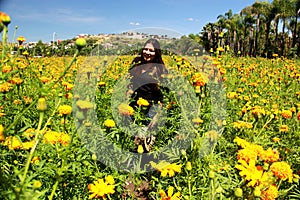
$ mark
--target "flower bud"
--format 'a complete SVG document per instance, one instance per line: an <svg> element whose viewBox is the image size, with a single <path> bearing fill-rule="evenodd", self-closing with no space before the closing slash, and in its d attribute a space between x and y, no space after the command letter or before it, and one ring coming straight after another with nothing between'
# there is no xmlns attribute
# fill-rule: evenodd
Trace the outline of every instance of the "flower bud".
<svg viewBox="0 0 300 200"><path fill-rule="evenodd" d="M86 40L83 38L80 38L76 39L75 43L78 49L80 49L86 46Z"/></svg>
<svg viewBox="0 0 300 200"><path fill-rule="evenodd" d="M46 99L44 98L39 98L37 104L37 110L42 112L47 110L47 106Z"/></svg>
<svg viewBox="0 0 300 200"><path fill-rule="evenodd" d="M240 188L236 188L234 193L236 197L243 197L243 190Z"/></svg>

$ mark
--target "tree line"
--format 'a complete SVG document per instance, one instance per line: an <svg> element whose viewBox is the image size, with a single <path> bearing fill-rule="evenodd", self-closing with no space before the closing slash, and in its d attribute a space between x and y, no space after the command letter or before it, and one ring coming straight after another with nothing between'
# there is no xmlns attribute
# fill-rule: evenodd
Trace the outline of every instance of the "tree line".
<svg viewBox="0 0 300 200"><path fill-rule="evenodd" d="M203 28L199 34L190 34L189 37L199 41L204 47L208 51L214 50L215 51L219 48L229 47L232 52L236 55L242 55L270 57L274 55L283 56L295 56L300 54L300 25L298 21L300 13L300 0L273 0L272 2L266 1L257 1L251 5L244 8L238 13L233 13L230 8L227 12L218 16L216 21L207 23Z"/></svg>

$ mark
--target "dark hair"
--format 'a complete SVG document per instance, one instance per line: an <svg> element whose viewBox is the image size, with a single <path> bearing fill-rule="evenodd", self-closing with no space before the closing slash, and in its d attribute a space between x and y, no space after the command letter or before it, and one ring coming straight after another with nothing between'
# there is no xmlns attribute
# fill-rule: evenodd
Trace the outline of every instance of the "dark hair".
<svg viewBox="0 0 300 200"><path fill-rule="evenodd" d="M155 63L164 64L163 60L162 59L162 54L158 40L157 40L153 38L152 38L148 40L144 43L144 48L148 43L152 44L155 50L155 56L153 60L152 59L151 63ZM148 62L144 60L143 54L143 50L142 48L140 55L137 59L134 60L135 63L138 63L135 61L139 61L141 63L139 64L144 64Z"/></svg>

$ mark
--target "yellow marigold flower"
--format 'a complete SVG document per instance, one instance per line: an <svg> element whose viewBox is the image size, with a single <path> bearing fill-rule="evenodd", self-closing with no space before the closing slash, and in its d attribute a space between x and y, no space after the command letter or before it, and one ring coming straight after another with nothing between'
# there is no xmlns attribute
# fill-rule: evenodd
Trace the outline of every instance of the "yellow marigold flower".
<svg viewBox="0 0 300 200"><path fill-rule="evenodd" d="M54 144L59 143L65 146L68 145L69 141L70 141L70 137L69 135L65 133L61 133L53 131L49 131L44 134L43 143L47 144L51 143L49 144Z"/></svg>
<svg viewBox="0 0 300 200"><path fill-rule="evenodd" d="M4 133L4 126L2 125L0 125L0 141L4 141L5 139L5 137L3 133Z"/></svg>
<svg viewBox="0 0 300 200"><path fill-rule="evenodd" d="M261 197L261 200L275 200L278 196L278 187L274 184L273 185L269 185L271 186L267 189L268 190L262 191Z"/></svg>
<svg viewBox="0 0 300 200"><path fill-rule="evenodd" d="M115 127L115 122L113 120L109 119L108 119L104 121L104 125L109 128L111 128Z"/></svg>
<svg viewBox="0 0 300 200"><path fill-rule="evenodd" d="M106 83L104 82L98 82L98 86L103 87L101 86L105 86Z"/></svg>
<svg viewBox="0 0 300 200"><path fill-rule="evenodd" d="M181 171L181 169L182 165L178 165L174 163L172 163L172 164L165 161L161 161L157 164L153 162L150 162L150 163L152 167L160 172L162 177L167 177L165 176L169 175L169 177L173 177L175 175L175 171L176 172L180 173Z"/></svg>
<svg viewBox="0 0 300 200"><path fill-rule="evenodd" d="M289 182L292 182L293 176L293 172L289 164L284 161L280 161L282 162L275 162L270 166L270 170L272 171L275 176L283 180L287 180L287 178Z"/></svg>
<svg viewBox="0 0 300 200"><path fill-rule="evenodd" d="M279 129L281 133L282 132L287 132L289 128L288 127L287 125L281 125Z"/></svg>
<svg viewBox="0 0 300 200"><path fill-rule="evenodd" d="M280 138L276 137L274 137L272 138L273 142L279 142L280 140Z"/></svg>
<svg viewBox="0 0 300 200"><path fill-rule="evenodd" d="M36 156L34 156L31 161L31 163L36 164L38 164L40 160L40 157Z"/></svg>
<svg viewBox="0 0 300 200"><path fill-rule="evenodd" d="M227 96L229 99L233 99L237 97L238 96L236 92L229 92L228 94L227 92Z"/></svg>
<svg viewBox="0 0 300 200"><path fill-rule="evenodd" d="M3 82L0 86L0 92L4 92L3 93L10 91L11 87L12 88L10 83L6 82L4 84Z"/></svg>
<svg viewBox="0 0 300 200"><path fill-rule="evenodd" d="M238 160L243 160L247 162L248 163L252 160L256 161L258 156L257 152L254 151L250 148L244 148L246 149L242 149L238 150L238 152L237 156Z"/></svg>
<svg viewBox="0 0 300 200"><path fill-rule="evenodd" d="M4 73L11 72L12 71L12 67L9 65L4 66L2 68L2 72Z"/></svg>
<svg viewBox="0 0 300 200"><path fill-rule="evenodd" d="M173 186L169 186L168 189L167 194L164 190L160 189L162 190L159 190L160 197L161 195L161 200L179 200L181 195L180 192L175 192L177 193L173 194L174 192L174 188Z"/></svg>
<svg viewBox="0 0 300 200"><path fill-rule="evenodd" d="M27 128L29 129L25 129L27 130L22 134L23 136L31 138L32 137L35 135L35 129L33 128Z"/></svg>
<svg viewBox="0 0 300 200"><path fill-rule="evenodd" d="M81 110L85 110L90 109L94 107L93 103L89 102L90 101L78 100L76 104Z"/></svg>
<svg viewBox="0 0 300 200"><path fill-rule="evenodd" d="M124 103L123 103L119 105L118 109L120 114L126 116L130 116L134 114L134 109L130 106Z"/></svg>
<svg viewBox="0 0 300 200"><path fill-rule="evenodd" d="M35 142L34 140L26 142L25 143L24 141L22 145L24 150L28 150L32 148L34 146Z"/></svg>
<svg viewBox="0 0 300 200"><path fill-rule="evenodd" d="M114 182L112 177L109 178L105 178L105 182L103 179L99 179L93 182L93 184L89 184L88 187L89 192L91 193L89 197L89 199L95 198L99 198L101 197L104 199L106 199L106 195L115 193L114 186L115 188Z"/></svg>
<svg viewBox="0 0 300 200"><path fill-rule="evenodd" d="M10 151L11 150L20 149L22 147L22 143L19 138L18 138L15 136L8 136L10 137L6 137L4 143L4 145L8 147Z"/></svg>
<svg viewBox="0 0 300 200"><path fill-rule="evenodd" d="M114 179L112 175L109 175L105 177L106 184L107 183L111 185L113 185L115 183Z"/></svg>
<svg viewBox="0 0 300 200"><path fill-rule="evenodd" d="M237 137L232 141L238 144L237 145L243 148L250 146L251 144L247 141L238 137Z"/></svg>
<svg viewBox="0 0 300 200"><path fill-rule="evenodd" d="M20 35L17 39L17 41L18 41L20 45L26 40L25 37L21 36Z"/></svg>
<svg viewBox="0 0 300 200"><path fill-rule="evenodd" d="M256 116L265 115L265 110L262 108L258 106L256 106L252 108L251 113L251 114Z"/></svg>
<svg viewBox="0 0 300 200"><path fill-rule="evenodd" d="M255 162L254 160L250 160L249 165L243 160L238 160L239 164L235 166L240 172L239 174L243 177L244 177L245 180L249 181L247 185L250 186L254 187L256 185L260 183L263 174L263 170L255 166Z"/></svg>
<svg viewBox="0 0 300 200"><path fill-rule="evenodd" d="M259 154L260 158L266 162L271 163L269 162L274 162L278 160L279 160L279 152L270 148L269 149L261 151L260 152Z"/></svg>
<svg viewBox="0 0 300 200"><path fill-rule="evenodd" d="M292 111L288 110L282 110L281 113L282 117L286 119L292 118Z"/></svg>
<svg viewBox="0 0 300 200"><path fill-rule="evenodd" d="M67 115L71 113L72 111L72 107L68 105L62 105L60 106L59 106L58 110L60 115Z"/></svg>
<svg viewBox="0 0 300 200"><path fill-rule="evenodd" d="M240 121L236 122L233 122L233 127L236 128L241 129L242 128L246 128L250 129L254 127L253 126L252 123Z"/></svg>
<svg viewBox="0 0 300 200"><path fill-rule="evenodd" d="M146 100L142 98L139 98L137 102L137 105L140 106L149 106L149 102Z"/></svg>

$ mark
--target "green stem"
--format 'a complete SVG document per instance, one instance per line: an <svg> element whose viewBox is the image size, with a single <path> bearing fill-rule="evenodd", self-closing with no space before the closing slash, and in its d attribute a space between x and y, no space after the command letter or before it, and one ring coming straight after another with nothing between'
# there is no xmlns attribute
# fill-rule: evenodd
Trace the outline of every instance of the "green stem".
<svg viewBox="0 0 300 200"><path fill-rule="evenodd" d="M4 57L6 53L6 47L7 43L6 45L7 39L7 35L8 29L6 25L5 24L3 28L2 43L2 62L4 59Z"/></svg>
<svg viewBox="0 0 300 200"><path fill-rule="evenodd" d="M52 190L52 191L49 197L49 200L52 200L56 190L59 182L59 178L57 178Z"/></svg>
<svg viewBox="0 0 300 200"><path fill-rule="evenodd" d="M39 138L41 125L44 117L44 112L40 112L40 116L39 121L38 128L36 132L36 134L34 140L35 142L32 148L31 149L31 150L26 163L24 173L21 180L21 189L22 189L27 175L30 164L33 157L34 152L38 143L39 143Z"/></svg>

